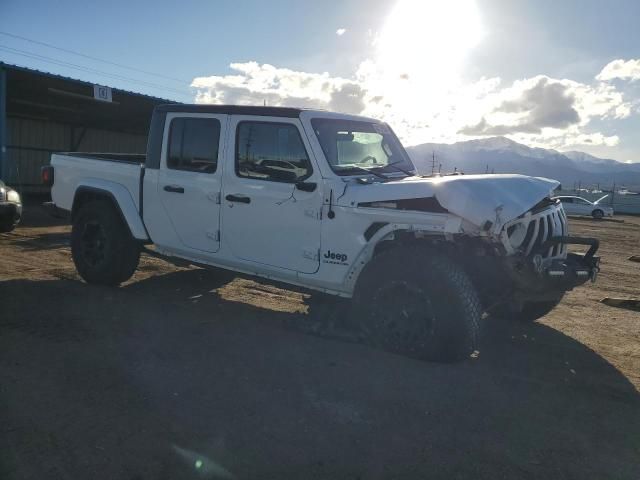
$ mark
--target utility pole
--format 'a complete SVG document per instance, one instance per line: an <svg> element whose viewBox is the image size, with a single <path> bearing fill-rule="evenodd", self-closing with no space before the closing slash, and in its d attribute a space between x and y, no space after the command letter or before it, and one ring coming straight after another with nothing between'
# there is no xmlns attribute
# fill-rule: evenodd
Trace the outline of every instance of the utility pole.
<svg viewBox="0 0 640 480"><path fill-rule="evenodd" d="M432 159L431 174L432 176L435 175L436 162L435 159L435 153L436 152L432 151Z"/></svg>
<svg viewBox="0 0 640 480"><path fill-rule="evenodd" d="M488 174L489 172L489 166L490 165L486 164L485 174Z"/></svg>
<svg viewBox="0 0 640 480"><path fill-rule="evenodd" d="M610 204L612 206L614 205L616 189L616 186L615 181L613 184L611 197Z"/></svg>

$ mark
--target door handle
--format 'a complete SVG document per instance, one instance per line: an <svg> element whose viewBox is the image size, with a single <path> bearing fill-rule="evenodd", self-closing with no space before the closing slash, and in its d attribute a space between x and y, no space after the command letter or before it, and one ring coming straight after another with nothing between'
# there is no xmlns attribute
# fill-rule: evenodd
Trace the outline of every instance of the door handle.
<svg viewBox="0 0 640 480"><path fill-rule="evenodd" d="M165 185L164 188L165 191L175 193L184 193L184 188L180 186L176 185Z"/></svg>
<svg viewBox="0 0 640 480"><path fill-rule="evenodd" d="M237 202L249 204L251 201L250 197L242 195L234 194L228 194L230 195L226 195L225 199L231 202Z"/></svg>

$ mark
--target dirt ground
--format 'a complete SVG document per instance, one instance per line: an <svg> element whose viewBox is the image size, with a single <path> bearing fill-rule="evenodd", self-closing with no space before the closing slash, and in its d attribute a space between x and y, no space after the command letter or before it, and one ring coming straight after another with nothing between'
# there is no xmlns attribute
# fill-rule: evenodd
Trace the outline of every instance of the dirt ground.
<svg viewBox="0 0 640 480"><path fill-rule="evenodd" d="M571 292L556 310L534 325L486 318L480 357L459 364L441 365L412 360L359 345L300 333L295 325L345 309L345 302L277 285L238 278L226 272L177 267L146 256L133 279L117 290L86 285L77 278L69 253L68 226L57 224L37 209L27 209L24 225L11 234L0 235L0 479L123 479L132 480L208 478L271 479L463 479L535 479L640 479L640 313L599 304L602 296L640 297L640 264L626 260L632 254L640 254L640 218L619 217L618 221L571 220L572 233L601 238L602 271L597 283Z"/></svg>

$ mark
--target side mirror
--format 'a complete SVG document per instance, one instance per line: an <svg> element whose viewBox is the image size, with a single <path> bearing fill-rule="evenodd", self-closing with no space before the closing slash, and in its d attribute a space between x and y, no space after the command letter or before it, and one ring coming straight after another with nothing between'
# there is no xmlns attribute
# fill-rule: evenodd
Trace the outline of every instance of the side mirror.
<svg viewBox="0 0 640 480"><path fill-rule="evenodd" d="M299 190L306 192L314 192L317 187L317 183L313 182L309 182L299 181L301 182L296 182L295 187Z"/></svg>

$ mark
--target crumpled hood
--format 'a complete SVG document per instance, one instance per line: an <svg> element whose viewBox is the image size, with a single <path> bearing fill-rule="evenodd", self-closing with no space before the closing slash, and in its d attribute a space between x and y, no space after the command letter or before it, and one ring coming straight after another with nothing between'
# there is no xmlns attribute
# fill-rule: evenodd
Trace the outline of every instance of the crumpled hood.
<svg viewBox="0 0 640 480"><path fill-rule="evenodd" d="M337 203L346 206L354 206L363 202L388 201L401 199L435 197L442 206L452 213L466 220L476 226L481 227L488 221L492 223L492 229L497 232L504 224L526 212L543 199L551 195L553 190L559 185L558 181L545 178L511 174L490 175L463 175L425 178L411 177L398 180L367 185L357 184L349 186Z"/></svg>

